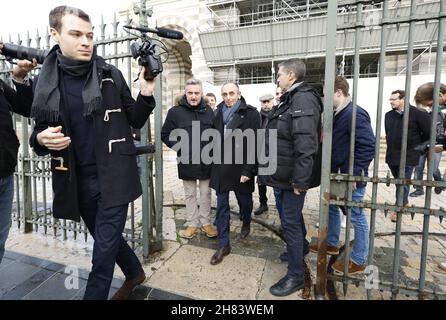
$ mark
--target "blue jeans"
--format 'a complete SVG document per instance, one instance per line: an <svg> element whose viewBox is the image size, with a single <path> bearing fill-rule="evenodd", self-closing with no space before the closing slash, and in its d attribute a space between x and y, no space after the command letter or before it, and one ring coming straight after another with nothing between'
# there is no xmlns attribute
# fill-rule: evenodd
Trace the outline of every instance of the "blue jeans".
<svg viewBox="0 0 446 320"><path fill-rule="evenodd" d="M278 189L275 188L276 202L278 201L280 205L280 209L278 208L281 220L282 227L285 235L288 255L288 269L287 276L295 279L304 280L303 254L303 248L306 231L302 211L306 194L305 192L297 196L292 190Z"/></svg>
<svg viewBox="0 0 446 320"><path fill-rule="evenodd" d="M104 208L102 203L98 177L94 176L80 176L78 186L79 200L81 215L90 233L94 239L92 265L92 269L89 276L84 297L87 300L107 300L110 287L113 277L115 262L121 268L127 280L137 277L139 273L143 271L141 264L133 251L124 239L122 235L127 216L128 204L111 208Z"/></svg>
<svg viewBox="0 0 446 320"><path fill-rule="evenodd" d="M403 206L405 206L408 204L409 186L404 184L403 189ZM414 166L406 166L404 175L405 175L404 179L411 179L414 168ZM399 166L392 165L388 165L395 179L399 177ZM398 186L397 185L395 193L395 197L396 199L395 204L398 204L399 194L398 190Z"/></svg>
<svg viewBox="0 0 446 320"><path fill-rule="evenodd" d="M229 196L229 192L224 192L222 193L217 193L217 206L216 223L218 234L218 244L219 248L222 248L228 246L230 242L230 217ZM240 210L240 219L245 223L251 223L251 215L253 207L252 193L247 193L235 192L238 203Z"/></svg>
<svg viewBox="0 0 446 320"><path fill-rule="evenodd" d="M11 220L12 204L14 192L14 181L13 174L9 176L4 178L0 178L0 263L1 263L5 250L5 245L9 232L11 224Z"/></svg>
<svg viewBox="0 0 446 320"><path fill-rule="evenodd" d="M364 208L352 207L351 210L351 219L354 229L354 243L351 255L351 260L358 265L362 265L366 264L369 250L369 229ZM330 205L329 208L328 241L327 242L329 246L337 246L339 241L341 225L341 219L339 209L339 207L335 205ZM359 187L352 193L352 201L361 201L363 200L366 188L364 187Z"/></svg>
<svg viewBox="0 0 446 320"><path fill-rule="evenodd" d="M441 181L442 179L441 173L439 169L439 165L441 160L441 153L434 153L433 156L433 165L434 169L433 173L433 177L435 181ZM418 180L423 180L423 173L427 157L427 153L420 156L420 157L418 165L415 168L415 179ZM423 186L415 186L416 191L417 190L423 190Z"/></svg>

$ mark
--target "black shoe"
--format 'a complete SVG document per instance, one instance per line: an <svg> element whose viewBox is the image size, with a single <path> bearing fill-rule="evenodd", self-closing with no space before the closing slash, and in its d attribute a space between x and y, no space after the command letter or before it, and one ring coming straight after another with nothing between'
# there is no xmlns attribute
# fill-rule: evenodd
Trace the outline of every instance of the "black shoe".
<svg viewBox="0 0 446 320"><path fill-rule="evenodd" d="M249 235L250 231L250 223L246 223L244 221L241 229L240 238L243 239L244 239Z"/></svg>
<svg viewBox="0 0 446 320"><path fill-rule="evenodd" d="M268 211L268 207L267 204L261 204L258 209L257 208L254 212L254 215L259 215L263 214L263 213Z"/></svg>
<svg viewBox="0 0 446 320"><path fill-rule="evenodd" d="M211 259L210 264L212 265L216 265L218 264L223 260L224 256L228 256L231 251L231 247L229 245L218 249L214 254Z"/></svg>
<svg viewBox="0 0 446 320"><path fill-rule="evenodd" d="M283 262L288 262L288 253L289 252L285 251L279 256L279 259Z"/></svg>
<svg viewBox="0 0 446 320"><path fill-rule="evenodd" d="M418 189L414 191L415 192L410 193L410 197L415 197L424 195L424 191L422 189Z"/></svg>
<svg viewBox="0 0 446 320"><path fill-rule="evenodd" d="M304 288L304 280L301 280L289 277L290 276L286 276L280 280L269 289L270 293L275 296L287 296L303 288Z"/></svg>
<svg viewBox="0 0 446 320"><path fill-rule="evenodd" d="M441 194L444 189L441 187L436 187L435 186L434 191L436 194Z"/></svg>

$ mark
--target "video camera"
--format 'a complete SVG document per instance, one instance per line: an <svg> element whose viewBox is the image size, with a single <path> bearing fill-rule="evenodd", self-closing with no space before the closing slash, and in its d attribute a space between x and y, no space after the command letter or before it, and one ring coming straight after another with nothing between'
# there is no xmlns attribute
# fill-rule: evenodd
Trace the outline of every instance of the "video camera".
<svg viewBox="0 0 446 320"><path fill-rule="evenodd" d="M50 51L32 48L27 47L19 45L7 43L3 43L3 49L1 50L1 54L4 55L9 62L12 62L13 59L18 59L20 60L25 59L31 61L35 58L39 64L43 64L44 60Z"/></svg>
<svg viewBox="0 0 446 320"><path fill-rule="evenodd" d="M123 28L135 30L141 32L140 38L142 42L136 42L132 43L131 48L132 57L138 60L138 64L142 67L146 67L145 80L152 80L163 71L163 67L161 57L162 54L158 54L156 50L157 48L162 48L167 54L167 50L162 42L158 40L154 40L147 36L148 32L157 34L160 37L179 40L183 39L183 35L181 32L164 28L157 28L153 29L145 27L126 25ZM128 33L131 33L127 30Z"/></svg>

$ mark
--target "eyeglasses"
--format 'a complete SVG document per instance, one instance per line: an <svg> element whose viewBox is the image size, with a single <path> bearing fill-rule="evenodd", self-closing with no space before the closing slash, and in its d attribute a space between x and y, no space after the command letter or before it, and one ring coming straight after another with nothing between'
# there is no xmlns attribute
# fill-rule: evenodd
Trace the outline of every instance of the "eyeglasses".
<svg viewBox="0 0 446 320"><path fill-rule="evenodd" d="M271 100L264 100L262 101L260 102L262 103L267 103Z"/></svg>

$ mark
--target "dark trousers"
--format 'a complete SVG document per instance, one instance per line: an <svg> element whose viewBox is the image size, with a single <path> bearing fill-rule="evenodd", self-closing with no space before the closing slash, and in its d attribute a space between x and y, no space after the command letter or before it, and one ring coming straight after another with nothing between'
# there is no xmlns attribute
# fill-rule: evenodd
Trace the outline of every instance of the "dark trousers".
<svg viewBox="0 0 446 320"><path fill-rule="evenodd" d="M409 186L404 184L403 189L403 206L406 206L408 203ZM411 179L414 168L414 166L406 166L405 169L404 174L404 178L407 179ZM389 165L389 167L391 171L394 178L399 178L399 174L400 166L393 165ZM398 204L399 195L398 184L396 188L395 197L396 199L395 204Z"/></svg>
<svg viewBox="0 0 446 320"><path fill-rule="evenodd" d="M218 234L218 244L220 248L224 247L229 245L230 241L230 215L229 196L229 192L225 192L223 193L217 193L217 206L216 223ZM247 193L235 192L239 207L240 211L240 219L245 223L251 223L251 215L253 207L252 193Z"/></svg>
<svg viewBox="0 0 446 320"><path fill-rule="evenodd" d="M278 208L282 226L285 236L287 246L288 258L288 276L296 279L303 280L304 276L303 253L304 239L306 235L306 231L302 211L305 199L306 193L301 193L300 195L296 195L292 190L279 189L275 188L276 202L280 202L280 209Z"/></svg>
<svg viewBox="0 0 446 320"><path fill-rule="evenodd" d="M11 215L12 207L14 192L14 175L9 176L4 178L0 178L0 263L1 263L5 250L5 245L9 232L11 225Z"/></svg>
<svg viewBox="0 0 446 320"><path fill-rule="evenodd" d="M422 154L419 159L419 163L415 168L415 179L418 180L423 180L423 173L425 166L427 158L427 154ZM434 168L433 173L433 177L435 181L442 181L442 177L441 173L439 169L439 165L441 160L441 153L434 153L433 156L434 159L433 164ZM417 190L423 190L423 187L418 185L413 187Z"/></svg>
<svg viewBox="0 0 446 320"><path fill-rule="evenodd" d="M259 198L260 205L267 205L267 202L268 200L266 195L267 191L267 187L266 185L262 185L258 184L258 188Z"/></svg>
<svg viewBox="0 0 446 320"><path fill-rule="evenodd" d="M276 207L278 211L280 219L282 216L282 189L280 189L275 187L273 188L275 199Z"/></svg>
<svg viewBox="0 0 446 320"><path fill-rule="evenodd" d="M129 246L122 236L127 216L128 204L117 207L104 209L102 201L99 186L98 176L80 176L78 180L78 188L81 216L94 240L92 264L92 269L89 276L84 297L85 300L107 300L110 287L113 277L115 262L120 267L127 279L133 279L143 270L141 264L133 251Z"/></svg>

